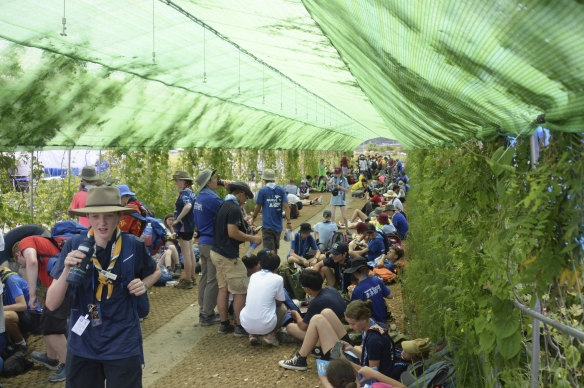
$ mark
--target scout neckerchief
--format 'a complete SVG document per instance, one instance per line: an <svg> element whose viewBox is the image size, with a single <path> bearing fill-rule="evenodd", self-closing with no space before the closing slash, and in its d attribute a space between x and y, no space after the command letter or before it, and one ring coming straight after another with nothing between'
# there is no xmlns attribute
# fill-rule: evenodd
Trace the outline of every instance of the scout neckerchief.
<svg viewBox="0 0 584 388"><path fill-rule="evenodd" d="M370 321L370 326L366 332L362 332L362 351L361 358L360 362L361 366L365 366L365 361L368 361L366 345L367 345L367 338L371 332L376 331L382 335L387 335L389 330L379 325L371 318Z"/></svg>
<svg viewBox="0 0 584 388"><path fill-rule="evenodd" d="M101 265L96 255L96 251L94 248L94 253L92 259L94 266L98 271L98 284L96 292L96 297L97 301L101 301L104 286L107 285L107 300L112 296L114 284L107 274L110 274L113 269L122 250L122 241L120 227L116 227L115 234L116 238L114 243L112 246L111 254L107 270L102 269ZM91 228L88 233L89 236L93 236L95 231Z"/></svg>

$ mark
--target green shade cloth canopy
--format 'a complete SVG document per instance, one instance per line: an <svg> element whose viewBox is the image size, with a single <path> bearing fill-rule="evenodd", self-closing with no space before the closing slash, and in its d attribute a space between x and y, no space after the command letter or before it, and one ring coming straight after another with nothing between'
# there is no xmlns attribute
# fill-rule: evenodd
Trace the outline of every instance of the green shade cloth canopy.
<svg viewBox="0 0 584 388"><path fill-rule="evenodd" d="M178 148L320 149L351 150L364 140L379 137L395 138L409 148L455 145L471 139L490 139L498 134L527 135L543 120L550 129L580 132L584 126L584 5L575 1L375 1L199 0L109 1L3 0L0 9L0 150L26 149L89 148L169 149Z"/></svg>

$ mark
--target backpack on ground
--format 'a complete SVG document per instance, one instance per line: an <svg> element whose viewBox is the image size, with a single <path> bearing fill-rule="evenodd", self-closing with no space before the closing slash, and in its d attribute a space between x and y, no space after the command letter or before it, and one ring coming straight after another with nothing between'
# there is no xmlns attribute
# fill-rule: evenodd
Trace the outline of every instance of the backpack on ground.
<svg viewBox="0 0 584 388"><path fill-rule="evenodd" d="M441 361L434 363L427 367L426 368L422 361L418 361L408 366L407 370L402 373L399 380L410 388L426 388L438 386L453 388L455 387L455 371L453 363L449 361Z"/></svg>
<svg viewBox="0 0 584 388"><path fill-rule="evenodd" d="M146 245L149 249L150 254L153 255L157 253L159 249L163 246L166 240L167 232L162 220L160 219L149 217L144 218L148 224L144 230L141 238L145 241Z"/></svg>
<svg viewBox="0 0 584 388"><path fill-rule="evenodd" d="M5 359L2 371L2 375L9 377L14 376L25 373L30 370L33 366L33 362L28 360L27 359L23 352L19 351Z"/></svg>
<svg viewBox="0 0 584 388"><path fill-rule="evenodd" d="M299 216L299 210L297 204L291 204L289 205L290 209L290 218L293 219L297 219Z"/></svg>
<svg viewBox="0 0 584 388"><path fill-rule="evenodd" d="M282 277L284 281L284 287L288 293L290 297L294 299L303 300L306 296L304 288L300 283L299 278L301 271L288 267L283 267L279 269L279 273Z"/></svg>
<svg viewBox="0 0 584 388"><path fill-rule="evenodd" d="M329 239L324 249L324 251L328 251L332 248L335 243L342 242L347 242L347 238L345 234L339 231L332 231Z"/></svg>

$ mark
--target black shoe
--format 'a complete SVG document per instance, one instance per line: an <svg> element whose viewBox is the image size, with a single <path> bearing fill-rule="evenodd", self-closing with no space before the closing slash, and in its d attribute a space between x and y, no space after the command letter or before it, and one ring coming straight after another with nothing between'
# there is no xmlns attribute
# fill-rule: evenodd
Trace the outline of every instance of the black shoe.
<svg viewBox="0 0 584 388"><path fill-rule="evenodd" d="M215 315L208 317L204 315L200 315L199 318L199 326L210 326L218 324L222 323L219 317Z"/></svg>
<svg viewBox="0 0 584 388"><path fill-rule="evenodd" d="M234 336L239 337L248 337L249 335L246 331L241 325L237 325L234 329Z"/></svg>
<svg viewBox="0 0 584 388"><path fill-rule="evenodd" d="M280 360L279 363L280 366L287 369L303 371L307 369L307 366L306 357L303 357L297 352L295 356L292 358L288 360Z"/></svg>
<svg viewBox="0 0 584 388"><path fill-rule="evenodd" d="M227 325L221 324L218 330L218 333L221 334L227 334L234 331L234 326L230 324Z"/></svg>
<svg viewBox="0 0 584 388"><path fill-rule="evenodd" d="M315 356L317 358L321 358L323 354L322 349L321 347L317 346L315 346L311 353L311 355Z"/></svg>

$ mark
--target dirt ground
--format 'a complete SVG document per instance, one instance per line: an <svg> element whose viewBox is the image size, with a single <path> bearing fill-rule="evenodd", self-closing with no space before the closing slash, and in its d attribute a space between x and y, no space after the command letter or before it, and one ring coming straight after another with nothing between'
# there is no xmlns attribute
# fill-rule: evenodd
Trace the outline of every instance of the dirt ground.
<svg viewBox="0 0 584 388"><path fill-rule="evenodd" d="M238 338L231 335L219 335L216 330L217 326L199 329L205 331L196 345L186 352L170 371L161 374L150 386L163 388L172 387L218 387L222 386L247 387L319 387L319 380L316 371L316 362L314 357L309 357L309 369L305 372L285 370L278 365L278 360L290 358L299 349L299 345L282 344L278 347L261 346L253 347L249 345L247 338ZM176 315L197 302L197 286L191 290L177 290L172 287L153 287L150 292L151 311L149 317L142 322L143 341L148 341L148 336L169 322ZM28 373L10 378L0 378L5 387L65 387L64 383L49 384L46 379L53 372L39 366L35 366ZM395 298L390 301L391 310L399 331L406 332L400 283L389 286ZM307 206L300 211L300 218L292 220L293 228L297 228L299 224L321 213L327 206L331 195L324 193L323 205ZM40 336L31 336L28 340L30 349L44 351L44 342ZM169 324L163 328L168 331L168 337L180 335L181 328ZM360 208L365 201L353 199L350 203L347 211L349 218L354 208ZM170 358L157 361L161 363L174 363ZM157 369L150 368L148 373L158 374ZM167 345L169 353L173 345ZM339 213L336 218L340 220Z"/></svg>

